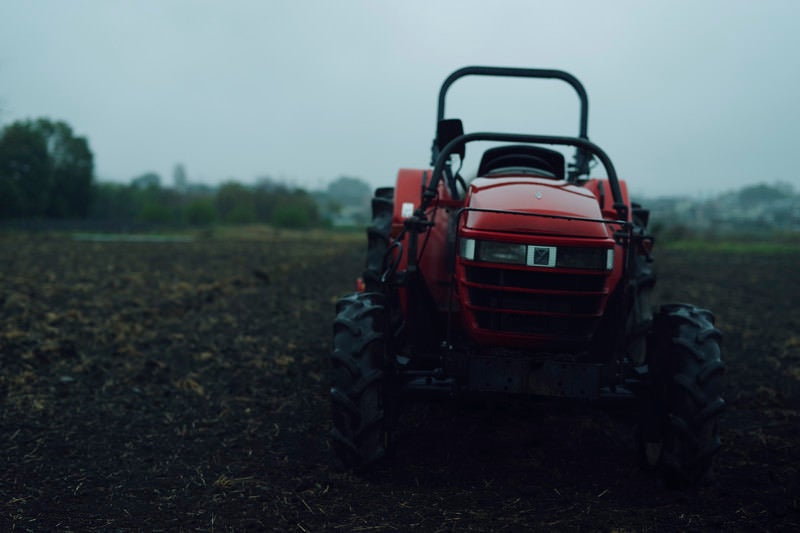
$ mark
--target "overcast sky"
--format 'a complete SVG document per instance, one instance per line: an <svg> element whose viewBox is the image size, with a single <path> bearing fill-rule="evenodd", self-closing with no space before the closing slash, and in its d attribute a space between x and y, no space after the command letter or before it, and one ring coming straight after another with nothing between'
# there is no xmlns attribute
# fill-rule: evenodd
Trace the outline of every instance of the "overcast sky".
<svg viewBox="0 0 800 533"><path fill-rule="evenodd" d="M435 126L436 98L441 81L457 67L476 65L560 68L582 80L589 94L589 137L609 153L619 173L640 194L716 193L753 183L783 181L800 185L796 172L800 139L800 2L793 0L602 1L404 1L4 0L0 4L0 124L43 116L67 121L78 134L86 136L95 155L96 174L101 180L125 182L147 171L156 171L170 184L175 164L184 164L191 182L218 183L230 178L250 183L264 174L309 188L320 188L339 175L357 176L376 186L392 184L398 167L426 167ZM513 131L523 133L578 134L578 99L568 85L554 81L471 78L458 81L451 90L446 114L464 119L466 131ZM465 168L477 165L479 147L469 146Z"/></svg>

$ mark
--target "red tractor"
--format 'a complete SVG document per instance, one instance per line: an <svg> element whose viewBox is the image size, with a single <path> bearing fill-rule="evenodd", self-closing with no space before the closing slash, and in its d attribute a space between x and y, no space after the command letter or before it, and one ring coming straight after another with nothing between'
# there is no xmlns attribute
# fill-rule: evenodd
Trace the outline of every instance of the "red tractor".
<svg viewBox="0 0 800 533"><path fill-rule="evenodd" d="M638 401L641 415L637 433L641 459L673 486L692 485L704 479L719 448L718 418L725 404L720 396L724 366L720 358L720 333L710 312L685 303L651 308L653 238L647 231L649 211L630 201L627 188L604 151L587 138L588 98L580 81L560 70L483 67L465 67L451 74L441 85L430 169L400 169L394 188L378 188L372 201L373 221L368 230L367 260L359 291L338 301L331 358L332 446L346 467L361 470L384 456L390 445L401 399L415 392L435 392L451 395L475 393L561 397L591 400L624 397ZM557 79L572 85L581 101L579 136L575 137L505 133L464 133L460 119L444 119L446 92L455 81L468 75ZM459 173L468 143L491 140L495 145L482 153L476 177L467 183ZM590 164L595 158L605 167L605 179L589 178ZM542 145L575 148L574 161L567 166L563 153Z"/></svg>

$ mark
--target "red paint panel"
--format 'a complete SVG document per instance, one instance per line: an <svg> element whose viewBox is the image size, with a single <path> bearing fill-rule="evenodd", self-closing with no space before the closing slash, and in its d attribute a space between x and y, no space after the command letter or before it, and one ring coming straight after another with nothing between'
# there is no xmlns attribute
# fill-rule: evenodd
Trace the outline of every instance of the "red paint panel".
<svg viewBox="0 0 800 533"><path fill-rule="evenodd" d="M603 218L596 198L591 192L582 187L565 182L549 179L526 177L509 177L507 178L479 178L473 181L470 187L469 207L486 209L500 209L524 213L596 219ZM564 236L580 236L585 238L608 239L608 232L603 224L574 220L567 220L542 217L480 212L472 211L465 217L465 228L489 230L498 232Z"/></svg>

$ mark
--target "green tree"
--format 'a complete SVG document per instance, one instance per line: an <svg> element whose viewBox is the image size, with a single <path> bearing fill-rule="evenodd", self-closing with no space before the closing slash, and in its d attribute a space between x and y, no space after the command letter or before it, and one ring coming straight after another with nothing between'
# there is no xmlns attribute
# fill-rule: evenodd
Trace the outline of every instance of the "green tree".
<svg viewBox="0 0 800 533"><path fill-rule="evenodd" d="M274 212L280 203L282 198L289 194L288 188L284 184L277 183L268 177L263 177L257 181L252 191L256 220L263 223L268 223L272 222Z"/></svg>
<svg viewBox="0 0 800 533"><path fill-rule="evenodd" d="M47 207L52 179L51 162L48 154L46 140L32 126L30 122L16 122L4 128L0 140L0 218L39 216L43 215Z"/></svg>
<svg viewBox="0 0 800 533"><path fill-rule="evenodd" d="M341 176L328 185L328 195L341 205L359 207L369 205L369 201L372 195L372 191L368 183L356 178L345 176Z"/></svg>
<svg viewBox="0 0 800 533"><path fill-rule="evenodd" d="M154 172L148 172L132 179L130 185L136 213L136 218L140 221L155 224L177 223L181 222L183 200L183 196L173 189L161 187L162 180L160 175Z"/></svg>
<svg viewBox="0 0 800 533"><path fill-rule="evenodd" d="M280 227L296 229L307 229L321 225L321 219L316 202L305 190L299 189L287 194L282 198L278 206L275 210L271 221L275 226Z"/></svg>
<svg viewBox="0 0 800 533"><path fill-rule="evenodd" d="M148 172L136 177L131 180L131 187L137 190L144 191L158 191L161 187L161 179L160 175L154 172Z"/></svg>
<svg viewBox="0 0 800 533"><path fill-rule="evenodd" d="M223 222L238 224L239 223L249 223L256 220L254 198L251 190L236 181L229 181L220 186L216 195L216 210L219 217Z"/></svg>
<svg viewBox="0 0 800 533"><path fill-rule="evenodd" d="M88 216L93 186L93 156L86 139L74 135L70 126L64 122L41 118L36 120L17 121L5 127L0 138L0 202L1 216L45 216L62 218Z"/></svg>
<svg viewBox="0 0 800 533"><path fill-rule="evenodd" d="M739 195L740 201L751 204L754 202L766 202L781 199L791 195L791 186L771 185L762 183L745 187L740 190Z"/></svg>
<svg viewBox="0 0 800 533"><path fill-rule="evenodd" d="M135 196L135 192L131 186L122 184L112 183L98 183L94 188L92 205L90 216L94 219L122 222L129 222L135 219L137 212L137 205Z"/></svg>
<svg viewBox="0 0 800 533"><path fill-rule="evenodd" d="M142 206L138 213L138 219L143 222L154 224L166 224L175 221L175 212L171 210L163 204L157 201L149 201Z"/></svg>
<svg viewBox="0 0 800 533"><path fill-rule="evenodd" d="M213 200L207 197L197 197L190 201L185 210L185 216L186 220L190 225L197 226L209 226L215 221L216 213Z"/></svg>
<svg viewBox="0 0 800 533"><path fill-rule="evenodd" d="M94 169L93 156L86 138L75 136L70 126L62 121L55 122L45 119L40 119L35 122L35 127L45 139L51 164L52 178L46 214L51 217L62 218L82 218L88 215L91 202Z"/></svg>

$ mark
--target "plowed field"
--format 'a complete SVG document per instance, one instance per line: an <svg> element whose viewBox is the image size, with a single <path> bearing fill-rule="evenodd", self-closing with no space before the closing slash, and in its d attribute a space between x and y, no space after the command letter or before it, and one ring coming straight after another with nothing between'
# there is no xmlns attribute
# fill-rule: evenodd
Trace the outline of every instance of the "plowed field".
<svg viewBox="0 0 800 533"><path fill-rule="evenodd" d="M277 239L248 242L209 239L192 242L80 242L40 236L0 237L0 531L186 530L191 531L476 531L575 530L660 531L685 530L800 530L800 301L799 255L661 251L657 256L659 302L688 301L713 309L724 334L727 411L723 418L723 446L711 485L686 491L668 490L636 465L631 416L625 408L546 402L470 407L445 403L412 406L403 420L395 457L363 478L343 472L331 458L325 438L329 426L326 369L335 300L350 291L363 263L363 240Z"/></svg>

